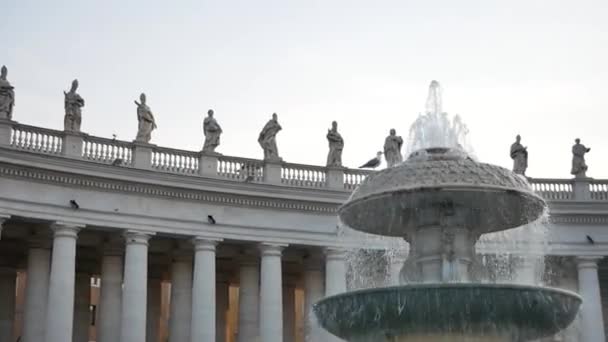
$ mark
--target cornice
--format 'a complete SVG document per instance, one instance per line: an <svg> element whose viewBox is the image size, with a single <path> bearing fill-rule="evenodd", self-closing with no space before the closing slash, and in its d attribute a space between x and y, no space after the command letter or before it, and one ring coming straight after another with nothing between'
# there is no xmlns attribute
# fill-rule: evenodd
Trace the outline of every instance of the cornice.
<svg viewBox="0 0 608 342"><path fill-rule="evenodd" d="M77 187L102 191L127 193L153 197L158 197L234 206L256 207L269 208L277 210L291 210L320 213L330 215L335 215L338 204L304 200L266 197L260 196L228 193L150 184L92 176L13 165L0 163L0 176L16 179L21 179L62 186Z"/></svg>

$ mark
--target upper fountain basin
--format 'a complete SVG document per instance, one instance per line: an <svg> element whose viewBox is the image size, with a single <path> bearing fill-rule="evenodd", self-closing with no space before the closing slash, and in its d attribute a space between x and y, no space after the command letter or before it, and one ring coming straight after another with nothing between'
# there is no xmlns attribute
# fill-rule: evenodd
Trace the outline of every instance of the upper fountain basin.
<svg viewBox="0 0 608 342"><path fill-rule="evenodd" d="M353 193L350 198L339 210L339 215L342 222L355 230L381 235L406 237L417 229L428 227L459 227L468 229L479 234L514 228L536 220L542 215L546 208L544 200L533 192L529 184L525 178L499 166L476 162L459 149L429 148L412 153L406 161L394 167L382 170L367 177Z"/></svg>

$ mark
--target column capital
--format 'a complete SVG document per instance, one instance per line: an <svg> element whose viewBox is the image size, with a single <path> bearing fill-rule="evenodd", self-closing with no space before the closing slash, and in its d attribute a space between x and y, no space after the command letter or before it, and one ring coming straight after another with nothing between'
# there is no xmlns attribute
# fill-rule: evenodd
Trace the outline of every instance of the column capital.
<svg viewBox="0 0 608 342"><path fill-rule="evenodd" d="M150 238L155 234L153 233L143 232L141 231L129 230L124 233L124 235L125 241L127 245L135 244L139 244L143 245L148 246L148 242Z"/></svg>
<svg viewBox="0 0 608 342"><path fill-rule="evenodd" d="M584 269L597 269L598 267L598 262L603 259L603 256L578 256L576 257L577 267L579 270Z"/></svg>
<svg viewBox="0 0 608 342"><path fill-rule="evenodd" d="M195 251L208 251L215 252L216 248L216 246L224 239L214 238L198 237L194 237L191 241L194 246Z"/></svg>
<svg viewBox="0 0 608 342"><path fill-rule="evenodd" d="M269 243L263 242L258 245L262 257L267 256L281 256L283 249L287 247L289 245L285 244Z"/></svg>
<svg viewBox="0 0 608 342"><path fill-rule="evenodd" d="M326 260L328 260L343 261L346 257L346 252L343 248L335 247L327 247L325 248L324 249L324 253L326 257Z"/></svg>
<svg viewBox="0 0 608 342"><path fill-rule="evenodd" d="M54 237L69 237L76 238L79 232L84 226L83 224L79 224L64 222L57 221L57 222L52 223L50 227L53 232Z"/></svg>

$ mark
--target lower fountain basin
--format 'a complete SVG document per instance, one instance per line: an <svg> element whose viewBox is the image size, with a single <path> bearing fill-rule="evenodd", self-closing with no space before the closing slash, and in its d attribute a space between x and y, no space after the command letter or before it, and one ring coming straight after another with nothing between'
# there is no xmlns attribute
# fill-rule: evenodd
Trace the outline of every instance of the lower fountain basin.
<svg viewBox="0 0 608 342"><path fill-rule="evenodd" d="M471 339L482 341L525 341L550 336L567 327L574 319L582 302L581 297L574 293L558 289L524 285L448 283L446 284L419 284L361 290L341 294L325 298L315 304L314 311L321 326L336 336L349 341L433 341L467 341Z"/></svg>

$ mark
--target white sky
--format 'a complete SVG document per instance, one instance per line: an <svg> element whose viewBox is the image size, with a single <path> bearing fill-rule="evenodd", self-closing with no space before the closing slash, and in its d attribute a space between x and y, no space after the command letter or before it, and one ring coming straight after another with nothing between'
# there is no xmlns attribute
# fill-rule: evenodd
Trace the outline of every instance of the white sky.
<svg viewBox="0 0 608 342"><path fill-rule="evenodd" d="M152 144L197 151L202 147L202 120L208 108L213 108L224 132L218 151L228 155L262 158L256 135L275 111L284 130L278 136L279 152L286 161L324 165L327 151L326 131L335 119L345 140L344 163L352 168L369 159L380 149L391 127L406 138L410 123L423 111L429 82L435 78L443 84L444 110L461 115L471 131L470 137L479 160L511 168L508 150L518 132L529 149L529 176L569 178L572 143L577 136L593 150L588 154L589 176L608 179L607 95L608 65L608 0L419 1L297 0L218 1L128 1L0 0L0 63L9 66L9 79L16 88L15 121L58 129L63 129L63 90L68 90L72 78L80 79L80 93L85 99L82 130L90 134L132 141L137 129L135 101L143 90L160 128L153 133Z"/></svg>

